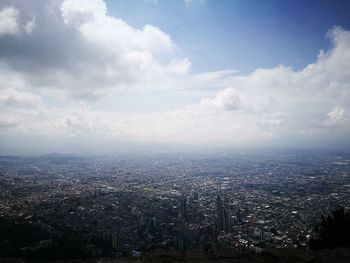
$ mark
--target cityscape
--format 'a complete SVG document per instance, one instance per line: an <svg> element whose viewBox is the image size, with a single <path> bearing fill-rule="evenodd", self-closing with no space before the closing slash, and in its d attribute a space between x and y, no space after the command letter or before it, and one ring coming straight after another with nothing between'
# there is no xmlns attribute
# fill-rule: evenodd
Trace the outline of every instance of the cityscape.
<svg viewBox="0 0 350 263"><path fill-rule="evenodd" d="M0 0L0 263L183 263L349 263L350 256L350 0L27 0Z"/></svg>
<svg viewBox="0 0 350 263"><path fill-rule="evenodd" d="M116 256L139 256L150 251L184 251L194 249L202 251L214 251L227 248L257 252L270 248L308 248L309 239L313 237L316 224L321 221L321 216L326 216L339 207L343 208L345 214L350 213L350 155L322 153L303 151L265 151L253 153L230 152L219 154L164 153L124 154L113 156L88 157L53 154L35 157L2 156L0 160L1 216L2 224L9 220L13 223L30 225L39 231L42 236L27 246L23 245L20 250L23 256L53 246L60 235L78 236L79 240L76 249L91 257ZM16 241L2 246L11 256L11 249L16 248Z"/></svg>

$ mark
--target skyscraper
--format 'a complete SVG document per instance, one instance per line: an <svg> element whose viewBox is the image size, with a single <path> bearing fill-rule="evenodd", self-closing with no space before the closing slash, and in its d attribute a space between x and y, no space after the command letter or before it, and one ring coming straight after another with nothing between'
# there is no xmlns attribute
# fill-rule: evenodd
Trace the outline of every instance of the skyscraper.
<svg viewBox="0 0 350 263"><path fill-rule="evenodd" d="M180 203L180 216L183 220L187 220L187 197L185 196L181 198Z"/></svg>
<svg viewBox="0 0 350 263"><path fill-rule="evenodd" d="M231 226L232 228L231 219L231 213L229 207L227 207L223 209L223 228L225 232L231 232Z"/></svg>
<svg viewBox="0 0 350 263"><path fill-rule="evenodd" d="M216 202L217 208L217 217L218 219L217 223L218 229L219 231L223 229L223 210L221 197L218 194Z"/></svg>

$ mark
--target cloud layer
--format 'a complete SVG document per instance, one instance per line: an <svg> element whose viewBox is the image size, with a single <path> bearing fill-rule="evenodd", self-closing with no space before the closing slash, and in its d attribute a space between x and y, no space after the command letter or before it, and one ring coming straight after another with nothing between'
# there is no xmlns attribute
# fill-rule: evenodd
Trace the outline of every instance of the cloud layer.
<svg viewBox="0 0 350 263"><path fill-rule="evenodd" d="M282 146L305 145L350 145L350 32L340 27L334 27L326 34L333 46L327 51L321 51L316 61L299 71L283 65L268 69L258 69L247 75L242 75L232 70L192 74L190 58L178 56L179 47L170 35L153 25L146 25L141 28L134 28L122 20L109 15L106 5L102 0L28 1L7 1L1 1L0 10L0 127L1 145L8 147L4 139L41 137L63 141L78 140L84 146L95 140L150 142L170 142L212 145L241 146L258 146L275 145ZM142 99L149 93L164 94L169 104L177 98L186 98L190 103L166 110L142 112ZM107 110L98 103L107 99L118 101L119 96L132 91L141 103L136 112L120 111L117 105L108 106ZM20 149L22 145L16 145L12 148ZM160 103L155 99L149 103Z"/></svg>

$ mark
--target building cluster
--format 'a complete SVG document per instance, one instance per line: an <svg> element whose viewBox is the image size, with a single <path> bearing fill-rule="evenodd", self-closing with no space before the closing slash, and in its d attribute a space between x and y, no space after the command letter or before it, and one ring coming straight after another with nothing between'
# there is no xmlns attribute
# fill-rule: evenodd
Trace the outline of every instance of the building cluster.
<svg viewBox="0 0 350 263"><path fill-rule="evenodd" d="M342 205L348 212L350 205L350 155L336 156L328 154L313 155L305 153L266 153L262 154L224 154L220 155L200 154L146 154L103 157L82 157L53 155L37 157L0 157L0 218L10 218L15 220L39 224L53 231L67 229L79 234L84 248L97 255L106 252L114 254L129 253L137 255L141 252L160 249L184 251L188 249L215 250L227 248L260 250L273 247L307 247L309 238L315 225L322 217Z"/></svg>

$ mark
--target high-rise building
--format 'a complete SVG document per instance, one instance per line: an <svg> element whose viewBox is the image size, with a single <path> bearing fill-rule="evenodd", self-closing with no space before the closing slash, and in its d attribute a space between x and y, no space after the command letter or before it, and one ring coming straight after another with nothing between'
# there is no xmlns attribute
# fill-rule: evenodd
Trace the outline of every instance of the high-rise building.
<svg viewBox="0 0 350 263"><path fill-rule="evenodd" d="M231 220L231 213L229 208L227 206L224 210L223 208L223 228L225 232L231 232L232 225Z"/></svg>
<svg viewBox="0 0 350 263"><path fill-rule="evenodd" d="M199 199L199 193L197 192L193 192L192 195L192 197L194 201L198 201Z"/></svg>
<svg viewBox="0 0 350 263"><path fill-rule="evenodd" d="M187 197L185 196L181 198L180 203L180 216L183 220L187 220Z"/></svg>
<svg viewBox="0 0 350 263"><path fill-rule="evenodd" d="M217 219L218 217L217 226L219 231L222 230L223 230L223 224L224 226L223 219L223 209L221 197L218 194L216 202L217 208Z"/></svg>

